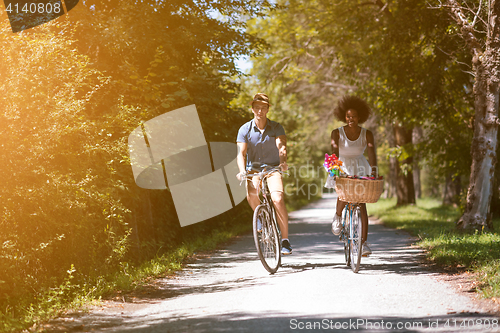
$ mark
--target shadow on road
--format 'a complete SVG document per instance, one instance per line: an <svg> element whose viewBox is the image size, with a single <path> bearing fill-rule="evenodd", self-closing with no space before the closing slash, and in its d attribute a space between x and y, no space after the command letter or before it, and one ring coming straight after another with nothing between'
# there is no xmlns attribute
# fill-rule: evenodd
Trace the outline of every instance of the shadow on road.
<svg viewBox="0 0 500 333"><path fill-rule="evenodd" d="M101 331L158 332L289 332L298 330L302 332L333 331L374 331L380 332L399 331L411 332L436 331L498 331L498 318L475 313L472 306L425 275L436 275L424 265L425 253L420 249L411 245L416 240L406 234L375 224L369 226L369 240L373 254L362 259L359 274L352 273L345 262L343 243L331 233L332 200L322 200L305 209L291 214L289 230L293 254L282 258L282 265L276 274L270 275L262 266L258 258L251 233L239 237L237 241L220 250L201 254L174 277L157 280L148 287L123 296L120 302L110 302L88 314L74 314L52 321L48 327L49 332ZM485 328L487 320L490 326Z"/></svg>
<svg viewBox="0 0 500 333"><path fill-rule="evenodd" d="M350 267L346 265L343 247L343 243L329 231L330 223L296 223L290 225L290 237L294 249L293 254L282 258L282 265L276 274L267 276L277 278L310 270L319 269L330 269L333 275L337 269L350 271ZM421 250L410 246L408 236L396 240L388 234L389 230L380 225L371 225L369 239L372 246L373 254L369 257L362 257L361 268L358 274L368 275L393 273L404 275L430 274L423 264L425 256ZM214 282L201 282L195 285L189 284L171 283L172 279L163 279L152 288L147 287L131 296L123 296L128 300L135 303L144 303L163 300L184 295L205 294L225 292L244 287L256 287L268 283L268 279L263 279L261 275L251 275L247 277L237 276L233 279L224 278ZM187 266L188 271L184 275L195 276L208 272L233 268L239 265L247 263L254 263L253 267L267 275L260 263L256 253L252 233L240 237L239 241L225 249L217 251L209 255L205 255L203 259L197 260Z"/></svg>

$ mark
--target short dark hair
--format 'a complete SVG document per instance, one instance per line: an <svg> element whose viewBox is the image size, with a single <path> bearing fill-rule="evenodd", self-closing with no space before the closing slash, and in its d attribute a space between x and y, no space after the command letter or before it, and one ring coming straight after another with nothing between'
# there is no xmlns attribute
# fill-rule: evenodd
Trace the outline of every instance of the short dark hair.
<svg viewBox="0 0 500 333"><path fill-rule="evenodd" d="M371 114L371 109L366 101L356 96L348 95L344 95L346 96L341 97L337 104L336 108L334 110L334 115L337 120L345 122L346 120L346 115L347 111L352 110L357 111L359 119L359 123L364 123L368 119Z"/></svg>

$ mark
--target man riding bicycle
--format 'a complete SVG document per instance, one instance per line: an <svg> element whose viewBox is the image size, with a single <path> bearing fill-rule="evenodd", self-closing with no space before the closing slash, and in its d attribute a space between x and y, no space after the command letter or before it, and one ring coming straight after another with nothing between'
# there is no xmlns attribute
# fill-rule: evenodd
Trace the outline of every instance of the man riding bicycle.
<svg viewBox="0 0 500 333"><path fill-rule="evenodd" d="M263 93L257 93L251 102L252 110L255 118L241 126L238 132L237 139L238 151L237 162L240 172L236 177L241 181L247 173L255 172L252 167L258 165L261 170L267 166L280 166L282 171L289 169L287 164L286 137L284 129L279 123L269 120L267 117L270 105L268 96ZM284 190L281 173L275 172L268 177L268 186L274 206L275 206L278 223L281 231L282 237L281 251L284 256L292 253L292 249L288 237L288 215L284 200ZM257 191L259 180L256 175L251 181L247 181L247 200L254 211L260 203Z"/></svg>

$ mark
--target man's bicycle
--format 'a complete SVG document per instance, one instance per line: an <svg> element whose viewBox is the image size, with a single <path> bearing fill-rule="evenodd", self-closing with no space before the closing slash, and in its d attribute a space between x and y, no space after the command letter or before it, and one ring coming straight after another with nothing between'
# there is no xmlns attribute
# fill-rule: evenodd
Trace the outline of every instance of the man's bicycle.
<svg viewBox="0 0 500 333"><path fill-rule="evenodd" d="M261 204L256 207L253 217L253 232L254 240L258 255L265 269L272 274L277 271L281 263L281 234L276 217L276 210L272 201L270 193L267 184L267 178L274 172L278 172L283 173L279 167L272 167L256 173L246 174L240 184L247 180L251 181L253 177L258 176L259 181L257 190Z"/></svg>
<svg viewBox="0 0 500 333"><path fill-rule="evenodd" d="M340 235L340 240L344 242L344 248L346 264L356 273L359 271L362 254L362 243L363 227L361 219L361 203L372 203L377 202L383 190L383 180L362 180L343 177L337 177L335 187L340 200L347 203L342 213L342 229Z"/></svg>

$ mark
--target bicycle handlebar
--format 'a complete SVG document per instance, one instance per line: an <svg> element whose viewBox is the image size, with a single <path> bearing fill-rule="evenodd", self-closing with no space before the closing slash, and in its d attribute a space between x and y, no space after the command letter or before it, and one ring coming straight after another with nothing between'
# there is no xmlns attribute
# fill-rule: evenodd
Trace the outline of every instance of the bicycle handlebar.
<svg viewBox="0 0 500 333"><path fill-rule="evenodd" d="M240 186L242 185L245 180L249 180L256 176L258 176L262 179L266 177L273 172L278 172L282 174L286 174L285 172L281 170L280 166L276 166L268 169L267 166L264 170L254 173L245 173L242 178L240 182ZM257 171L254 169L253 169L253 170Z"/></svg>

